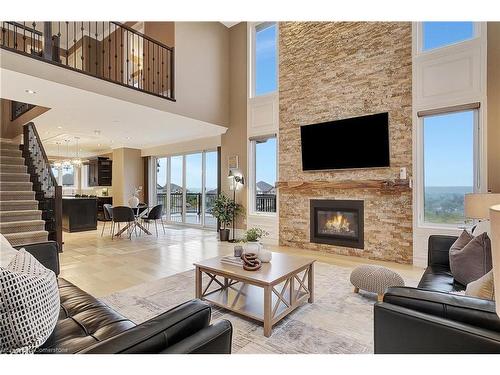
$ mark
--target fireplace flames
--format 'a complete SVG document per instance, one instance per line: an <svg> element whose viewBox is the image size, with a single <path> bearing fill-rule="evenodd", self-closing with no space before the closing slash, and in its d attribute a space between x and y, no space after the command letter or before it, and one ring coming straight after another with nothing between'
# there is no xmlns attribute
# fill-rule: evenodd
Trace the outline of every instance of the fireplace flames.
<svg viewBox="0 0 500 375"><path fill-rule="evenodd" d="M347 218L341 214L337 213L335 216L327 220L325 224L325 228L329 231L336 232L345 232L349 233L350 231L350 224Z"/></svg>

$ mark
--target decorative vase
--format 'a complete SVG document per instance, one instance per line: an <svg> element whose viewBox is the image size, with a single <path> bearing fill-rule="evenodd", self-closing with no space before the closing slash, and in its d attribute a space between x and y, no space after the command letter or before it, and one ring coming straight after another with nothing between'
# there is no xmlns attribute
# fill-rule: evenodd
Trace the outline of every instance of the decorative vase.
<svg viewBox="0 0 500 375"><path fill-rule="evenodd" d="M260 250L262 249L262 245L257 241L249 241L248 243L247 241L243 247L243 254L252 253L253 253L258 255Z"/></svg>
<svg viewBox="0 0 500 375"><path fill-rule="evenodd" d="M266 263L270 262L272 258L272 252L262 247L259 252L258 254L258 258L262 261L260 262Z"/></svg>
<svg viewBox="0 0 500 375"><path fill-rule="evenodd" d="M138 206L139 202L139 198L135 196L131 196L128 201L129 206L132 208L136 208Z"/></svg>
<svg viewBox="0 0 500 375"><path fill-rule="evenodd" d="M230 232L229 229L220 229L219 232L219 237L220 241L227 241L229 240L229 236Z"/></svg>

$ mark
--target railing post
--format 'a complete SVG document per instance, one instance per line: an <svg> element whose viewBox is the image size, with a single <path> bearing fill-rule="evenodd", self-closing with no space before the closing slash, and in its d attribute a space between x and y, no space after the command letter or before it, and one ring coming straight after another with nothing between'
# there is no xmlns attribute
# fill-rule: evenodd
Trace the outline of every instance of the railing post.
<svg viewBox="0 0 500 375"><path fill-rule="evenodd" d="M44 41L43 52L43 57L48 60L53 60L52 39L52 23L49 21L45 21L44 24L44 28L43 37Z"/></svg>

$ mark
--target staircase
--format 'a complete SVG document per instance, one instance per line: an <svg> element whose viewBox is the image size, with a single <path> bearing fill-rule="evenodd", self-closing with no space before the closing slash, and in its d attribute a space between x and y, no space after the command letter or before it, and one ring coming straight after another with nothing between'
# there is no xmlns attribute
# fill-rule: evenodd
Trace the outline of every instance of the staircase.
<svg viewBox="0 0 500 375"><path fill-rule="evenodd" d="M48 241L48 233L45 229L45 222L42 218L42 212L39 208L39 203L35 198L35 193L19 144L15 143L10 140L0 139L0 232L13 246L24 245L31 243Z"/></svg>

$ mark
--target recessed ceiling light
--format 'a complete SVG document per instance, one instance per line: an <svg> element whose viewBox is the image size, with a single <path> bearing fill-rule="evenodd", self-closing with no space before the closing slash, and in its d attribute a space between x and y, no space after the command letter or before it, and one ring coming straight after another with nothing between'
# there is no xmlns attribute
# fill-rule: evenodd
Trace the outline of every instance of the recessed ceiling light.
<svg viewBox="0 0 500 375"><path fill-rule="evenodd" d="M62 129L62 126L57 126L58 129Z"/></svg>
<svg viewBox="0 0 500 375"><path fill-rule="evenodd" d="M26 89L25 92L29 94L36 94L36 91L30 89Z"/></svg>
<svg viewBox="0 0 500 375"><path fill-rule="evenodd" d="M102 144L97 144L98 147L102 146L100 145Z"/></svg>
<svg viewBox="0 0 500 375"><path fill-rule="evenodd" d="M127 135L126 139L129 140L132 138L128 136Z"/></svg>
<svg viewBox="0 0 500 375"><path fill-rule="evenodd" d="M98 136L101 134L100 130L94 130L94 134Z"/></svg>

